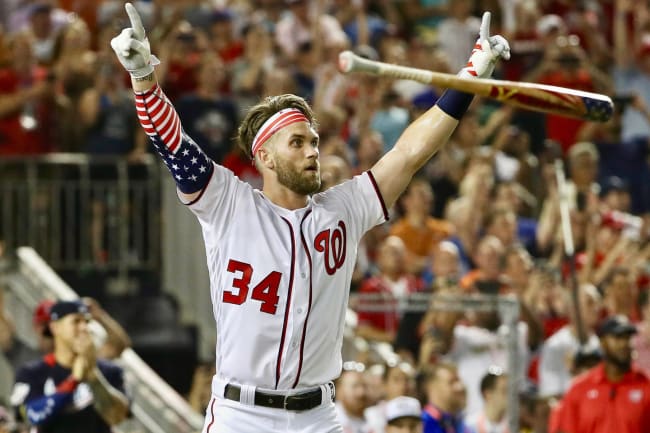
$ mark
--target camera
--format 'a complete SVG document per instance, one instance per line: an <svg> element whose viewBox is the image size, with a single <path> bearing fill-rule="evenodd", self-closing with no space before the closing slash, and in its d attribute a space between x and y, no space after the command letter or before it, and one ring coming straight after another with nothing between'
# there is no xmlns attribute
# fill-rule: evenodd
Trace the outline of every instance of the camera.
<svg viewBox="0 0 650 433"><path fill-rule="evenodd" d="M617 94L612 97L612 100L615 106L618 110L623 111L633 102L634 98L635 97L631 94Z"/></svg>
<svg viewBox="0 0 650 433"><path fill-rule="evenodd" d="M196 35L194 32L188 31L182 31L176 37L178 41L190 43L194 42L196 39Z"/></svg>
<svg viewBox="0 0 650 433"><path fill-rule="evenodd" d="M556 59L561 66L566 67L578 67L580 63L580 59L576 56L572 54L568 53L566 53L561 55Z"/></svg>

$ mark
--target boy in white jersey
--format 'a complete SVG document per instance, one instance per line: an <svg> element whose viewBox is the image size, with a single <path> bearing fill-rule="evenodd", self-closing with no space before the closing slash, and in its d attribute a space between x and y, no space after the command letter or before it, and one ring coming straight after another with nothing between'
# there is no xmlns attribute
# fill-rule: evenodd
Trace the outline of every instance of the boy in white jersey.
<svg viewBox="0 0 650 433"><path fill-rule="evenodd" d="M332 381L340 374L342 334L349 289L359 239L366 231L388 219L387 211L409 183L413 175L446 141L472 99L472 95L447 90L435 106L408 127L396 145L369 171L320 193L319 139L313 112L303 99L293 95L271 96L249 110L238 131L239 144L255 164L263 177L263 189L257 191L208 158L183 131L175 111L158 85L153 68L159 61L152 55L139 16L131 4L125 5L132 25L110 42L120 61L131 74L140 122L177 182L180 200L191 208L201 224L207 254L213 309L218 331L216 361L218 368L212 384L212 398L208 406L203 432L341 432L334 410ZM508 43L501 36L489 36L489 13L485 14L478 42L462 75L488 77L498 57L509 57Z"/></svg>

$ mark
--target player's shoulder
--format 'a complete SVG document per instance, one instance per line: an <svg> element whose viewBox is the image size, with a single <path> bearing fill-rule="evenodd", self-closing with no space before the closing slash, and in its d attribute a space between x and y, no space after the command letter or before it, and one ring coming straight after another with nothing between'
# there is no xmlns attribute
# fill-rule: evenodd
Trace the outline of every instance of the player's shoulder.
<svg viewBox="0 0 650 433"><path fill-rule="evenodd" d="M242 179L234 172L232 167L212 162L213 169L213 173L209 183L204 190L202 196L208 196L223 195L224 193L223 187L227 184L227 191L226 196L234 198L240 198L244 195L248 194L252 195L256 189L248 182Z"/></svg>
<svg viewBox="0 0 650 433"><path fill-rule="evenodd" d="M593 389L606 382L604 378L604 368L602 364L600 364L580 374L572 379L571 384L566 393L567 398L581 398L586 390Z"/></svg>
<svg viewBox="0 0 650 433"><path fill-rule="evenodd" d="M333 197L348 194L352 191L356 191L364 182L371 182L368 175L366 173L368 172L363 172L330 187L314 195L313 198L317 203L319 202L326 201Z"/></svg>
<svg viewBox="0 0 650 433"><path fill-rule="evenodd" d="M53 367L53 365L45 358L40 358L29 361L22 365L16 370L15 379L18 382L30 383L36 380L37 382L41 378L46 377Z"/></svg>

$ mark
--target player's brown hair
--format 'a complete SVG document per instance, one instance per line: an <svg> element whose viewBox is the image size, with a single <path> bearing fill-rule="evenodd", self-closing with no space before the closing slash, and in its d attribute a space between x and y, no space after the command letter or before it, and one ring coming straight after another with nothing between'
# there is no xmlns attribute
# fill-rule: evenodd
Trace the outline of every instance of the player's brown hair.
<svg viewBox="0 0 650 433"><path fill-rule="evenodd" d="M294 108L300 110L307 118L312 125L316 128L317 124L313 111L307 102L301 97L291 94L284 94L282 95L266 97L263 101L250 108L238 129L237 136L237 144L248 158L253 159L251 152L251 146L256 133L266 120L279 111L288 108Z"/></svg>

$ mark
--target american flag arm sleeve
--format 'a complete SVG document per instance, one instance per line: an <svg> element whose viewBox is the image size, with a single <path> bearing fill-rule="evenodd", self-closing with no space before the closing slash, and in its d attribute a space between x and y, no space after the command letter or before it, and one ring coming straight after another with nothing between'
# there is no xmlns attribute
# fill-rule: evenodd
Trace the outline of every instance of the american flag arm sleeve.
<svg viewBox="0 0 650 433"><path fill-rule="evenodd" d="M178 188L183 194L191 194L203 190L208 183L214 168L214 164L193 140L184 133L178 114L157 83L147 91L135 92L135 100L138 119L143 128L174 178Z"/></svg>

